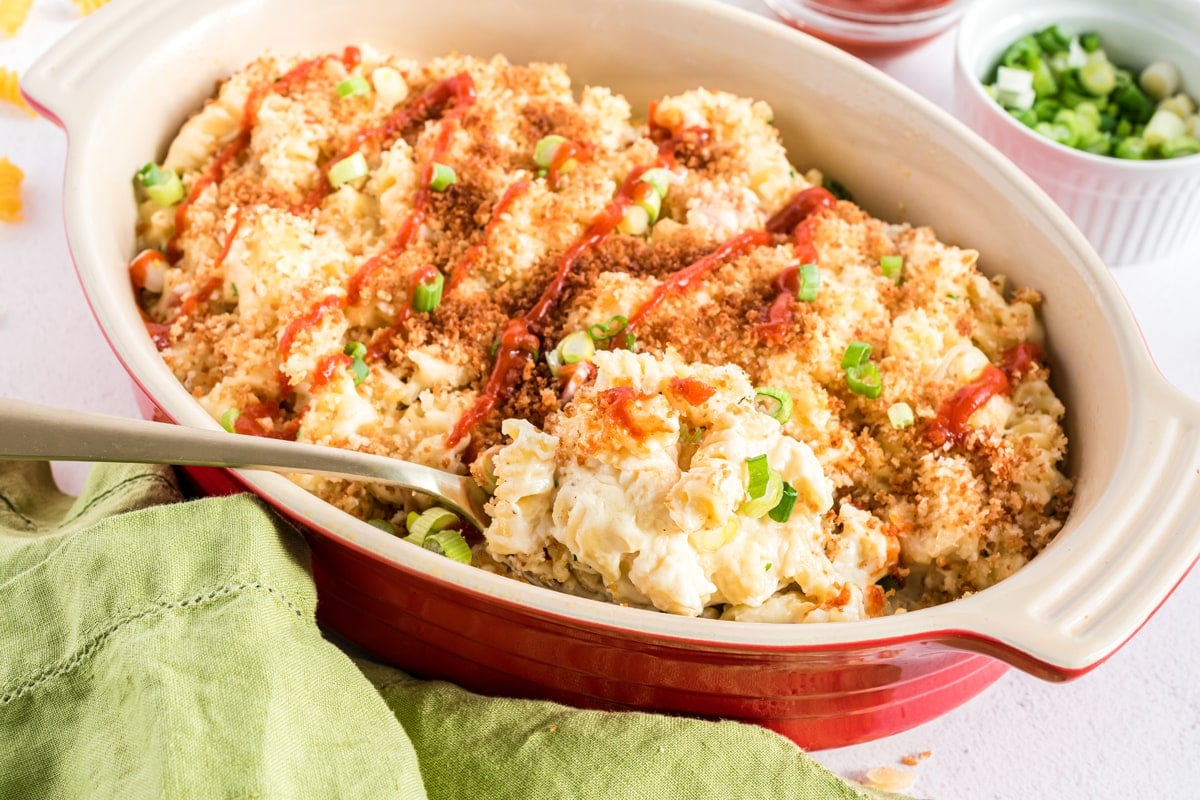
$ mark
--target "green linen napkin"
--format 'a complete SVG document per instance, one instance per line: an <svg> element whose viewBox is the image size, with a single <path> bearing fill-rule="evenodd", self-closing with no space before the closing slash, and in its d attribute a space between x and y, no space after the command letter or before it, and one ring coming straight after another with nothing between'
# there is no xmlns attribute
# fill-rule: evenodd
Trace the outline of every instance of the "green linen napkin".
<svg viewBox="0 0 1200 800"><path fill-rule="evenodd" d="M444 682L416 680L396 670L349 656L323 637L314 620L316 599L303 538L251 495L183 501L170 468L124 465L96 466L78 499L59 493L46 463L6 463L0 474L0 798L121 798L281 798L619 798L779 798L817 800L890 796L845 783L780 736L755 726L628 712L580 711L549 702L484 698Z"/></svg>

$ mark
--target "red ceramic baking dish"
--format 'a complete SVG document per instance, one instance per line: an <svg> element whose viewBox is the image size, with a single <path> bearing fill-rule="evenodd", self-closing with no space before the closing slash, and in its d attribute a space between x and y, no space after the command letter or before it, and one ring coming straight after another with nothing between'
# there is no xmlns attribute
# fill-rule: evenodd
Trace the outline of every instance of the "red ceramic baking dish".
<svg viewBox="0 0 1200 800"><path fill-rule="evenodd" d="M147 160L160 155L178 127L223 78L268 50L330 52L358 42L423 60L448 51L565 63L577 83L610 85L639 108L662 93L705 85L769 101L794 161L836 174L876 217L932 225L942 240L979 249L982 269L1041 290L1055 389L1068 408L1069 471L1076 482L1076 499L1066 525L1049 547L1014 576L985 591L938 607L861 622L787 625L686 618L568 596L468 567L415 547L338 511L279 476L243 471L233 477L308 530L323 622L378 656L418 674L449 679L480 692L545 697L589 707L647 709L752 721L773 728L809 748L839 746L898 732L940 715L986 688L1011 665L1051 681L1073 678L1099 665L1140 628L1187 572L1200 554L1200 408L1168 385L1154 367L1132 318L1105 267L1066 216L1022 173L953 118L867 65L781 24L701 0L487 3L350 0L334 8L318 0L116 0L76 29L27 72L23 84L29 100L68 132L65 215L69 243L87 297L116 354L161 414L184 425L218 427L167 370L146 333L128 285L136 216L130 177Z"/></svg>

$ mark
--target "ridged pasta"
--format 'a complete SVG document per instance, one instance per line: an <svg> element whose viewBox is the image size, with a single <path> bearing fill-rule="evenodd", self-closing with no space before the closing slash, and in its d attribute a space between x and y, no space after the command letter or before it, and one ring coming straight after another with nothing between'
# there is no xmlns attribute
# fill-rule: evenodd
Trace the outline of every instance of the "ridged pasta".
<svg viewBox="0 0 1200 800"><path fill-rule="evenodd" d="M90 14L107 4L110 0L72 0L83 16Z"/></svg>
<svg viewBox="0 0 1200 800"><path fill-rule="evenodd" d="M16 222L22 218L21 207L20 186L24 176L23 172L6 157L0 157L0 221L9 222Z"/></svg>
<svg viewBox="0 0 1200 800"><path fill-rule="evenodd" d="M0 0L0 29L10 36L14 36L24 23L33 0Z"/></svg>
<svg viewBox="0 0 1200 800"><path fill-rule="evenodd" d="M0 67L0 100L10 103L24 110L31 115L36 116L35 112L28 105L20 93L18 75L15 71Z"/></svg>

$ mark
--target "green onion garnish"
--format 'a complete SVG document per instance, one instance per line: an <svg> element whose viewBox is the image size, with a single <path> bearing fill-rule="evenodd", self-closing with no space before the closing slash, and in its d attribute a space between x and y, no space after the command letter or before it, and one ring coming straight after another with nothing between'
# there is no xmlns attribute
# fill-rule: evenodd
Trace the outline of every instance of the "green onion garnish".
<svg viewBox="0 0 1200 800"><path fill-rule="evenodd" d="M565 364L572 364L591 360L595 353L595 346L592 340L586 332L580 330L572 333L563 338L557 348L561 362Z"/></svg>
<svg viewBox="0 0 1200 800"><path fill-rule="evenodd" d="M749 493L749 498L741 504L737 510L739 514L752 518L758 518L767 514L782 501L784 483L779 473L773 470L767 469L767 477L758 496Z"/></svg>
<svg viewBox="0 0 1200 800"><path fill-rule="evenodd" d="M880 258L880 265L883 275L893 282L898 284L900 282L903 266L903 257L900 255L885 255Z"/></svg>
<svg viewBox="0 0 1200 800"><path fill-rule="evenodd" d="M427 313L432 311L441 304L444 282L444 275L436 269L432 278L417 284L415 288L412 300L412 308L419 313Z"/></svg>
<svg viewBox="0 0 1200 800"><path fill-rule="evenodd" d="M887 414L892 427L898 430L907 428L914 424L915 418L913 410L906 402L897 402L888 407Z"/></svg>
<svg viewBox="0 0 1200 800"><path fill-rule="evenodd" d="M748 484L747 493L750 498L760 498L766 490L770 471L765 453L745 459L748 472Z"/></svg>
<svg viewBox="0 0 1200 800"><path fill-rule="evenodd" d="M432 190L438 192L443 192L457 181L457 177L453 168L447 165L436 162L433 165L433 170L429 185Z"/></svg>
<svg viewBox="0 0 1200 800"><path fill-rule="evenodd" d="M881 377L877 367L872 363L868 362L860 365L850 367L845 370L847 384L852 392L872 399L880 397L881 391Z"/></svg>
<svg viewBox="0 0 1200 800"><path fill-rule="evenodd" d="M339 97L343 99L369 94L371 88L369 82L364 78L360 76L352 76L339 83L336 87L336 91Z"/></svg>
<svg viewBox="0 0 1200 800"><path fill-rule="evenodd" d="M369 170L365 158L359 151L331 165L328 174L328 179L332 187L337 188L351 181L355 180L368 174Z"/></svg>
<svg viewBox="0 0 1200 800"><path fill-rule="evenodd" d="M535 146L534 161L539 167L547 169L552 165L560 147L567 141L564 137L557 135L547 135L538 141Z"/></svg>
<svg viewBox="0 0 1200 800"><path fill-rule="evenodd" d="M847 369L860 366L868 362L872 351L871 346L867 343L859 341L852 341L847 347L842 358L840 365L842 369Z"/></svg>
<svg viewBox="0 0 1200 800"><path fill-rule="evenodd" d="M161 168L151 161L136 173L136 178L145 190L148 197L158 205L169 206L179 202L184 196L183 186L180 178L174 170Z"/></svg>
<svg viewBox="0 0 1200 800"><path fill-rule="evenodd" d="M647 212L647 226L653 226L657 220L661 211L662 197L657 190L636 199L635 204Z"/></svg>
<svg viewBox="0 0 1200 800"><path fill-rule="evenodd" d="M467 564L471 563L471 554L469 546L466 542L461 533L456 530L443 530L427 535L422 543L424 548L438 552L451 559L461 563Z"/></svg>
<svg viewBox="0 0 1200 800"><path fill-rule="evenodd" d="M224 412L220 418L220 425L228 432L233 433L235 424L241 412L236 408L229 408Z"/></svg>
<svg viewBox="0 0 1200 800"><path fill-rule="evenodd" d="M671 179L671 174L667 169L657 167L645 171L640 177L639 180L651 185L661 200L668 193Z"/></svg>
<svg viewBox="0 0 1200 800"><path fill-rule="evenodd" d="M615 315L604 323L593 324L589 326L588 331L589 336L597 343L608 341L622 332L628 326L628 318L622 315Z"/></svg>
<svg viewBox="0 0 1200 800"><path fill-rule="evenodd" d="M428 535L438 532L459 521L458 516L449 510L437 507L432 507L415 516L410 512L406 525L408 532L407 540L423 546Z"/></svg>
<svg viewBox="0 0 1200 800"><path fill-rule="evenodd" d="M790 518L797 499L797 490L788 482L784 481L782 484L782 495L780 501L769 512L770 518L776 522L781 523L786 523Z"/></svg>
<svg viewBox="0 0 1200 800"><path fill-rule="evenodd" d="M756 396L769 398L774 401L771 410L767 412L782 425L787 423L791 419L793 408L793 400L789 392L772 387L758 387L756 391Z"/></svg>
<svg viewBox="0 0 1200 800"><path fill-rule="evenodd" d="M622 233L633 236L639 236L644 234L649 230L651 223L649 211L641 205L631 205L625 210L624 215L618 224L617 229Z"/></svg>
<svg viewBox="0 0 1200 800"><path fill-rule="evenodd" d="M813 263L799 265L799 275L800 281L797 296L799 300L806 302L812 302L816 300L820 286L820 273L818 265Z"/></svg>
<svg viewBox="0 0 1200 800"><path fill-rule="evenodd" d="M344 346L343 353L351 358L351 370L354 380L355 386L359 385L369 376L370 372L369 368L365 362L365 357L367 353L367 349L361 342L355 341L351 341Z"/></svg>
<svg viewBox="0 0 1200 800"><path fill-rule="evenodd" d="M385 519L375 518L367 521L368 524L373 526L393 535L397 535L397 530L391 522Z"/></svg>

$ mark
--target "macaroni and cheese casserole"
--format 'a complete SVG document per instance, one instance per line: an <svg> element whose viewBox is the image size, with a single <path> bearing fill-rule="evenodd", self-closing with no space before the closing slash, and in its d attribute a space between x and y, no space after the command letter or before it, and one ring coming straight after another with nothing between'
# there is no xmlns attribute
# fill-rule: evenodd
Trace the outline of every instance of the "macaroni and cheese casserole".
<svg viewBox="0 0 1200 800"><path fill-rule="evenodd" d="M343 52L303 57L268 54L235 74L181 128L162 160L137 172L140 252L129 268L147 326L166 363L201 405L230 431L356 449L471 474L492 493L490 526L476 533L422 497L385 486L295 475L293 480L352 515L476 566L566 591L678 614L779 622L855 620L940 603L989 586L1019 569L1054 537L1069 510L1072 486L1064 474L1063 407L1049 385L1037 292L979 272L976 252L941 242L930 228L880 221L855 204L841 187L784 150L767 103L701 88L659 98L641 110L603 86L573 87L563 66L449 55L422 64L349 46Z"/></svg>

